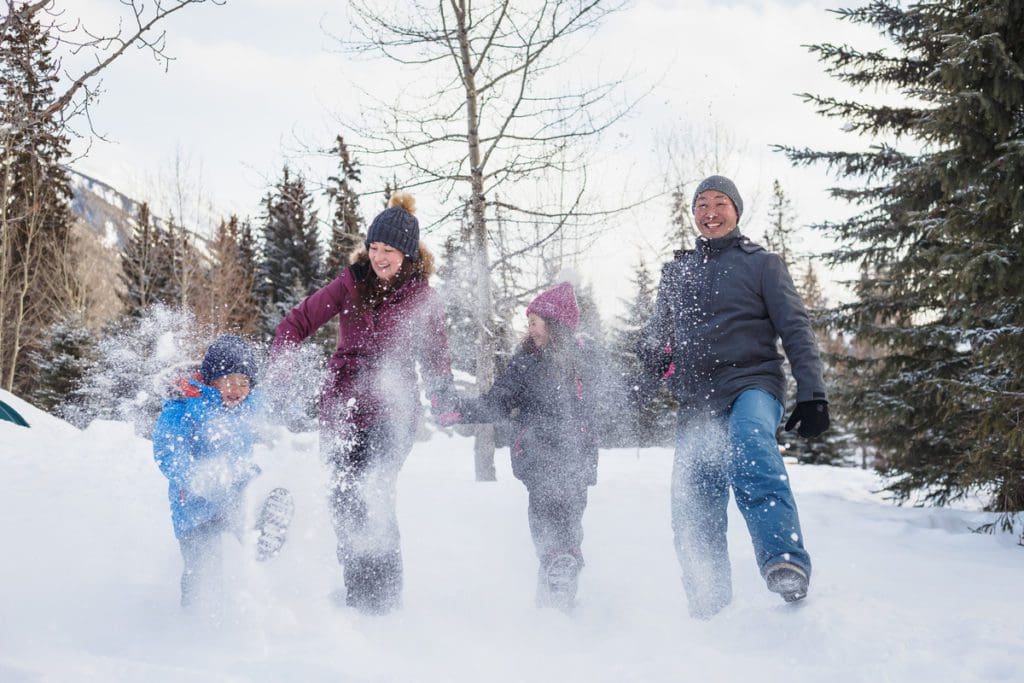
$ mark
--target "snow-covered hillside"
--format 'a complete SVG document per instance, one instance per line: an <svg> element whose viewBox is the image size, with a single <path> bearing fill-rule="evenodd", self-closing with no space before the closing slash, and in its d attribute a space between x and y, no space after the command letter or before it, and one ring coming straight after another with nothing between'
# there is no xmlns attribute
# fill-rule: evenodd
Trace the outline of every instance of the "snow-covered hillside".
<svg viewBox="0 0 1024 683"><path fill-rule="evenodd" d="M803 604L785 605L761 586L743 523L734 515L731 531L735 602L710 623L688 619L669 529L668 492L671 453L665 449L602 451L599 485L590 492L579 606L572 616L533 607L535 561L525 518L526 492L510 475L506 451L498 451L498 483L474 483L472 441L441 434L415 448L401 476L399 505L406 571L404 609L382 618L358 615L334 598L341 585L323 493L324 479L313 434L280 433L276 443L257 452L264 469L253 494L283 484L295 491L298 506L292 536L279 557L264 566L251 559L254 548L227 541L226 560L234 566L230 608L221 622L182 614L178 605L179 552L170 527L165 482L152 460L150 446L123 423L97 422L80 432L18 403L32 429L0 421L0 681L557 681L778 681L797 682L1024 681L1024 589L1024 551L1011 536L974 535L968 530L986 518L979 512L891 507L873 492L879 482L859 470L791 466L791 473L815 570L810 596Z"/></svg>

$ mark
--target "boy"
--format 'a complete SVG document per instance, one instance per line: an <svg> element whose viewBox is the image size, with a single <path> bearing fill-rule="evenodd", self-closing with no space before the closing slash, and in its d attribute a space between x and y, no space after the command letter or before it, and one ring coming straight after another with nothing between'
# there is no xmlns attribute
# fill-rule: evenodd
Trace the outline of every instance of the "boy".
<svg viewBox="0 0 1024 683"><path fill-rule="evenodd" d="M169 482L169 497L174 531L180 545L184 566L181 582L181 605L188 608L221 580L221 532L241 533L244 489L260 470L252 461L256 397L252 390L256 382L256 360L252 349L240 336L222 335L207 349L197 380L189 380L192 390L185 396L167 400L154 428L153 438L154 458Z"/></svg>

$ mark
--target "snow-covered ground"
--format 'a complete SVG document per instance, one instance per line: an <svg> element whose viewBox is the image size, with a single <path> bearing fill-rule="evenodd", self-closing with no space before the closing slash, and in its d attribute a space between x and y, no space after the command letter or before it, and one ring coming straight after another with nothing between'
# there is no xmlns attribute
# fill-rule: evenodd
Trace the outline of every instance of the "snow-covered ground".
<svg viewBox="0 0 1024 683"><path fill-rule="evenodd" d="M442 434L416 446L400 478L399 501L406 572L403 610L384 617L363 617L334 598L342 583L322 491L325 479L313 435L282 433L272 448L261 446L257 457L264 469L252 497L283 483L296 493L297 509L292 534L281 555L265 565L252 561L253 548L225 539L232 574L230 608L220 622L182 614L178 606L179 552L170 527L165 482L152 460L149 444L121 422L96 422L82 432L3 394L33 425L31 430L0 421L0 681L489 681L776 681L799 682L1024 681L1024 550L1011 535L973 535L968 529L988 519L978 512L893 507L872 491L879 485L870 473L849 469L790 466L815 575L808 600L788 607L762 587L742 520L733 514L730 534L735 594L733 605L708 623L688 619L669 528L668 491L671 454L665 449L603 451L598 486L591 489L578 608L572 616L534 608L535 562L525 517L526 492L510 475L507 451L498 451L498 483L474 482L471 440Z"/></svg>

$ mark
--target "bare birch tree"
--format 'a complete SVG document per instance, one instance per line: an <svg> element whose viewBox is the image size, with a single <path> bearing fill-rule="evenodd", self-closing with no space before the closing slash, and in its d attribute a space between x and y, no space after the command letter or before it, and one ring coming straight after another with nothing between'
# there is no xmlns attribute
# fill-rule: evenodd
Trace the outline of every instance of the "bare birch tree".
<svg viewBox="0 0 1024 683"><path fill-rule="evenodd" d="M576 86L565 67L588 33L624 4L617 0L552 0L537 2L441 0L434 5L418 0L393 4L351 0L355 37L341 44L351 52L383 57L402 66L403 94L399 102L378 101L371 122L352 126L367 143L361 151L365 168L370 163L403 174L401 185L408 189L435 185L448 210L437 223L458 215L468 198L477 287L478 349L476 363L477 387L483 392L494 379L495 331L490 249L496 207L504 210L503 223L510 231L521 228L520 248L510 248L514 236L511 232L502 239L509 254L522 255L555 238L576 219L601 213L585 202L587 154L583 143L600 135L629 111L630 104L612 102L622 81ZM493 430L482 429L476 440L476 479L495 479ZM574 186L568 189L544 180L557 173L574 178ZM431 85L416 92L416 75L432 74ZM544 226L539 239L526 239L536 225Z"/></svg>

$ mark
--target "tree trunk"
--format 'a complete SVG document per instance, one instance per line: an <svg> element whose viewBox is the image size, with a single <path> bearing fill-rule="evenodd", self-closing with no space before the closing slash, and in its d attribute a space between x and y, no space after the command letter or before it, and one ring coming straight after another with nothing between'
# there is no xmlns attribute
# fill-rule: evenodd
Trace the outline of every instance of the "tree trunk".
<svg viewBox="0 0 1024 683"><path fill-rule="evenodd" d="M488 250L486 216L486 201L483 190L483 172L481 160L477 91L466 24L466 8L464 3L459 3L456 13L458 20L458 38L462 70L462 77L466 95L468 143L472 194L470 198L474 249L474 261L476 265L478 348L476 364L476 380L478 389L481 394L490 388L494 379L494 340L492 326L493 309ZM494 481L496 477L494 458L494 430L492 425L477 427L475 443L475 469L477 481Z"/></svg>

